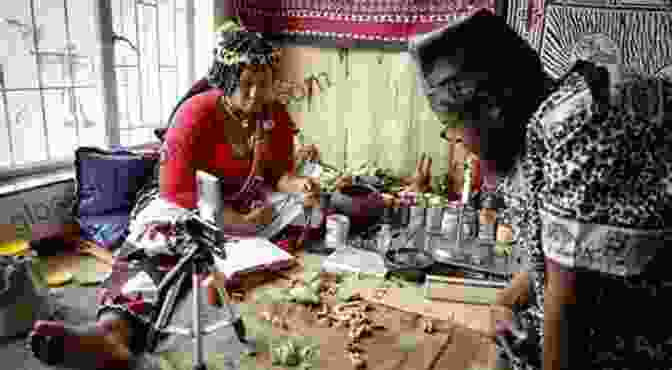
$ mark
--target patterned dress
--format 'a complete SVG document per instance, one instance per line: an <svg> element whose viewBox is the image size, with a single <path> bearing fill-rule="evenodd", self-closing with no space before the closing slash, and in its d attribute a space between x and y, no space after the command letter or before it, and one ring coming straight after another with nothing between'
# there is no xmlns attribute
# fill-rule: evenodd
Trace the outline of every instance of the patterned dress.
<svg viewBox="0 0 672 370"><path fill-rule="evenodd" d="M666 265L670 253L663 248L672 235L672 83L653 77L632 78L622 83L610 94L598 94L584 74L573 71L560 81L554 91L542 104L528 125L526 151L516 174L503 179L499 185L509 208L503 217L514 225L514 236L518 246L527 252L532 279L530 304L515 308L516 319L536 341L538 353L518 351L510 366L514 369L540 369L543 344L543 305L545 273L545 260L550 260L577 274L576 284L577 304L569 322L571 345L581 349L581 359L571 361L586 369L672 369L672 326L666 318L672 307L665 299L672 295L672 271Z"/></svg>
<svg viewBox="0 0 672 370"><path fill-rule="evenodd" d="M158 308L156 299L157 287L165 275L174 267L190 238L182 219L185 214L197 206L198 192L195 174L197 168L219 175L221 180L227 180L224 193L236 193L250 171L251 160L233 158L231 145L226 140L223 119L216 108L217 99L223 93L216 88L188 99L175 117L177 124L168 130L162 150L161 164L172 170L167 178L160 178L157 165L153 178L139 193L130 218L130 235L116 252L111 273L103 283L99 292L99 315L112 311L125 317L132 326L134 333L130 347L133 352L142 352L146 347L144 340L151 321ZM270 139L270 150L263 153L264 168L270 168L265 174L265 181L269 183L277 178L274 174L294 171L293 143L294 125L284 107L278 106L271 113L273 125L268 125L273 135ZM275 219L290 209L304 209L302 201L290 194L287 201L277 205L272 203ZM279 245L304 229L289 225L269 239ZM269 202L268 192L254 190L245 193L238 202L249 204L256 201ZM183 306L186 297L192 293L189 284L185 284L175 306ZM232 228L231 233L241 231L229 224ZM234 315L238 315L234 305Z"/></svg>

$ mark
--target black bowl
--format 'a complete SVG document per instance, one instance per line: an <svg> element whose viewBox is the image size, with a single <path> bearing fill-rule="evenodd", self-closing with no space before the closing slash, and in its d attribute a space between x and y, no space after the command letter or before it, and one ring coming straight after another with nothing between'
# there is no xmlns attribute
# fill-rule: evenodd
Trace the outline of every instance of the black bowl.
<svg viewBox="0 0 672 370"><path fill-rule="evenodd" d="M402 248L394 250L390 250L385 253L384 258L385 265L390 275L399 277L407 281L420 282L424 281L427 271L433 266L435 262L431 255L422 250L411 248Z"/></svg>

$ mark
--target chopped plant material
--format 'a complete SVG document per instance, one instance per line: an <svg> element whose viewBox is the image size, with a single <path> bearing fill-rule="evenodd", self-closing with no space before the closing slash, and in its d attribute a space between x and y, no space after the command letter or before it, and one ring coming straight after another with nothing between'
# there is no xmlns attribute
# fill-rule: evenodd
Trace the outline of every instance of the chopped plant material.
<svg viewBox="0 0 672 370"><path fill-rule="evenodd" d="M356 352L352 352L348 354L354 369L357 370L361 370L366 368L366 362L362 357L360 353Z"/></svg>
<svg viewBox="0 0 672 370"><path fill-rule="evenodd" d="M321 300L319 296L308 286L301 286L299 287L292 288L289 292L292 301L303 304L319 304Z"/></svg>
<svg viewBox="0 0 672 370"><path fill-rule="evenodd" d="M313 368L314 364L312 363L318 358L318 346L314 344L309 344L299 345L295 339L289 338L271 347L272 364L275 365L290 367L295 367L299 366L303 369L308 369Z"/></svg>
<svg viewBox="0 0 672 370"><path fill-rule="evenodd" d="M416 350L419 340L414 336L409 335L405 335L400 337L399 336L399 341L398 346L399 350L406 352L412 352Z"/></svg>
<svg viewBox="0 0 672 370"><path fill-rule="evenodd" d="M318 270L309 270L304 273L304 277L303 279L306 284L309 284L319 279L320 277L320 271Z"/></svg>
<svg viewBox="0 0 672 370"><path fill-rule="evenodd" d="M325 317L318 319L318 321L317 322L319 326L324 327L330 327L332 326L332 322L330 318L326 317Z"/></svg>
<svg viewBox="0 0 672 370"><path fill-rule="evenodd" d="M288 326L285 320L282 318L278 316L276 316L272 318L271 322L274 327L286 330L288 329Z"/></svg>
<svg viewBox="0 0 672 370"><path fill-rule="evenodd" d="M497 242L494 247L494 252L496 256L501 257L509 256L512 254L513 248L511 244L512 243L501 242Z"/></svg>
<svg viewBox="0 0 672 370"><path fill-rule="evenodd" d="M434 322L433 320L428 318L424 318L422 321L423 327L423 331L428 334L432 334L436 331Z"/></svg>
<svg viewBox="0 0 672 370"><path fill-rule="evenodd" d="M374 292L374 298L378 300L382 300L385 296L387 293L387 288L377 288Z"/></svg>
<svg viewBox="0 0 672 370"><path fill-rule="evenodd" d="M322 287L322 281L318 279L314 281L309 285L311 290L316 293L319 293Z"/></svg>
<svg viewBox="0 0 672 370"><path fill-rule="evenodd" d="M262 292L256 297L255 301L259 303L285 303L290 301L291 297L289 293L292 288L269 288Z"/></svg>
<svg viewBox="0 0 672 370"><path fill-rule="evenodd" d="M302 283L301 280L294 278L292 278L289 283L289 285L291 288L299 286Z"/></svg>
<svg viewBox="0 0 672 370"><path fill-rule="evenodd" d="M346 353L363 353L363 351L361 347L358 344L351 342L346 345Z"/></svg>
<svg viewBox="0 0 672 370"><path fill-rule="evenodd" d="M303 362L304 361L311 361L315 359L317 357L318 353L318 347L315 345L309 345L303 347L300 352L300 356Z"/></svg>

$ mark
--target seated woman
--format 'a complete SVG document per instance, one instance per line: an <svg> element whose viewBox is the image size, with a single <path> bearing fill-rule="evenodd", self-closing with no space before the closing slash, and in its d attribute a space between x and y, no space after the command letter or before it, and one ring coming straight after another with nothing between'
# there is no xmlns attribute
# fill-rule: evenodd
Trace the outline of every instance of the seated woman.
<svg viewBox="0 0 672 370"><path fill-rule="evenodd" d="M510 367L516 370L605 369L672 369L672 331L666 323L670 305L667 299L672 288L666 243L672 234L672 154L669 143L672 136L672 84L655 76L639 76L625 79L617 65L618 57L599 53L598 57L577 62L562 79L554 80L547 75L537 54L504 20L484 10L476 14L414 41L411 46L432 109L440 115L458 111L462 116L465 145L480 156L484 177L495 176L507 195L516 242L529 254L527 272L519 275L498 302L506 316L498 316L505 329L511 329L511 318L527 329L528 346L509 346Z"/></svg>
<svg viewBox="0 0 672 370"><path fill-rule="evenodd" d="M272 88L274 68L279 59L276 51L259 34L248 32L233 23L220 33L214 61L207 78L196 84L182 101L176 114L175 124L167 130L161 154L159 180L141 195L132 214L131 233L123 246L116 252L113 270L101 289L98 322L86 327L72 327L60 322L37 322L30 337L33 353L42 361L51 365L74 366L69 359L89 356L95 361L86 368L127 368L134 354L143 351L150 318L157 307L151 299L160 280L179 258L181 227L170 223L198 206L196 170L203 170L226 180L230 188L222 215L223 226L238 226L237 231L253 232L271 222L273 210L266 196L271 192L303 193L305 202L300 207L317 205L320 189L313 179L296 176L294 172L293 124L284 106L274 101ZM234 326L241 342L245 342L244 328L238 314ZM208 287L208 297L218 297L216 283ZM78 356L64 356L74 352Z"/></svg>

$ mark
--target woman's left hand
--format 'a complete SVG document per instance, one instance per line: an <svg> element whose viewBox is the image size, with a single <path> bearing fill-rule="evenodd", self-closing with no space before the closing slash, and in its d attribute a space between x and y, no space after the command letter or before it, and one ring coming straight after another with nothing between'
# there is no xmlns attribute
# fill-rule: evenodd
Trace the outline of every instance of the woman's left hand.
<svg viewBox="0 0 672 370"><path fill-rule="evenodd" d="M299 161L320 161L320 153L317 145L313 144L306 144L300 146L296 154Z"/></svg>
<svg viewBox="0 0 672 370"><path fill-rule="evenodd" d="M320 206L320 184L318 180L314 178L310 177L301 177L297 183L301 192L305 193L304 206L312 208Z"/></svg>

